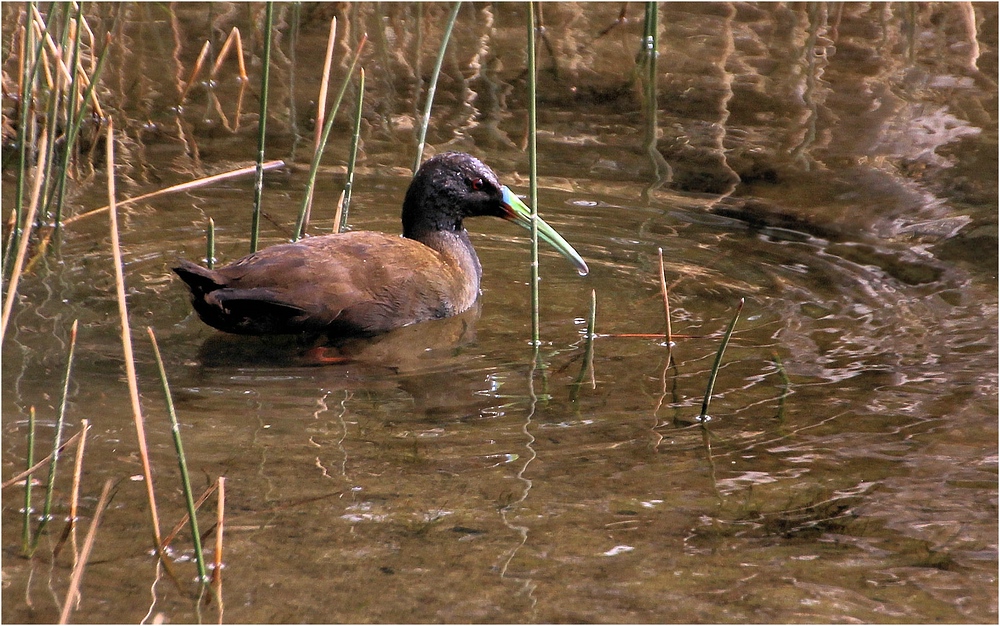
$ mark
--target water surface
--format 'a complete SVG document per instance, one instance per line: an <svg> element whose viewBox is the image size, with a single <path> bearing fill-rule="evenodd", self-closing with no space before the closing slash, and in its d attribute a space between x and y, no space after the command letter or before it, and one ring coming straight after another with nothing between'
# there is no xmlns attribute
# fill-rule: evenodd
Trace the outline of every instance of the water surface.
<svg viewBox="0 0 1000 626"><path fill-rule="evenodd" d="M539 203L541 215L576 247L592 268L585 279L553 251L542 249L539 360L530 346L529 253L524 231L488 217L467 222L484 267L481 305L459 318L428 323L345 348L349 362L318 367L302 361L298 342L223 337L197 320L170 266L176 258L203 259L205 223L215 219L220 261L246 254L253 186L249 178L134 205L120 212L129 304L160 515L169 528L184 514L177 465L146 327L154 328L163 351L196 491L227 477L223 622L995 622L997 618L997 8L990 4L660 4L656 101L649 100L639 78L643 7L612 4L546 4L539 48ZM122 481L102 522L73 619L86 622L220 620L218 603L196 607L188 530L172 544L179 586L162 576L149 554L149 519L123 372L106 216L67 226L23 282L3 352L3 466L5 478L24 467L28 407L39 410L39 450L51 441L70 324L81 321L68 407L69 433L89 418L81 521L88 524L105 478ZM262 5L87 5L95 30L115 32L103 98L122 130L120 194L130 196L249 163L255 151ZM371 38L362 59L368 79L350 228L395 232L416 146L414 127L449 7L385 3L279 5L267 154L291 165L266 177L263 243L287 241L301 203L329 17L340 19L335 85L361 32ZM428 137L428 152L462 149L485 159L514 190L526 194L524 5L464 4L443 66ZM69 550L50 558L63 524L49 528L34 561L19 557L21 487L11 487L3 501L3 620L55 621L73 565ZM178 110L179 95L206 38L218 48L233 26L241 28L251 76L237 129L235 62L229 58L215 84L196 83ZM352 84L324 160L309 233L329 233L348 152ZM741 298L746 303L716 385L708 423L696 422L718 343ZM72 214L104 205L104 171L73 186ZM656 252L663 248L676 346L666 347ZM592 387L584 367L590 290L597 292ZM69 466L57 481L57 514L68 511ZM20 8L4 5L5 45ZM13 178L4 171L3 199L9 203ZM211 498L201 527L212 524Z"/></svg>

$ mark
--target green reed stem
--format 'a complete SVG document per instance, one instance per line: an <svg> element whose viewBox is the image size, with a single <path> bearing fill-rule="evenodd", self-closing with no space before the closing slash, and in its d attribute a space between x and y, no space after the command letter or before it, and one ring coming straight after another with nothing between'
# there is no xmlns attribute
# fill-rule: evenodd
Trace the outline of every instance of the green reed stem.
<svg viewBox="0 0 1000 626"><path fill-rule="evenodd" d="M214 269L214 265L216 260L215 255L215 226L214 219L210 217L208 223L206 230L206 265L209 270Z"/></svg>
<svg viewBox="0 0 1000 626"><path fill-rule="evenodd" d="M356 105L356 109L347 173L347 180L345 186L343 206L339 224L337 224L337 232L342 232L346 227L350 205L360 132L360 125L361 121L365 87L365 71L363 67L360 71L360 77Z"/></svg>
<svg viewBox="0 0 1000 626"><path fill-rule="evenodd" d="M78 328L78 320L75 320L71 328L67 360L63 381L62 394L53 443L53 450L49 467L44 507L41 520L32 547L36 546L43 530L50 519L54 490L55 479L65 422L65 417L69 386Z"/></svg>
<svg viewBox="0 0 1000 626"><path fill-rule="evenodd" d="M254 197L250 247L250 252L256 252L259 244L259 238L262 192L263 188L263 168L266 139L266 123L268 110L269 76L272 41L273 19L273 2L268 1L266 5L264 35L263 63L261 81L261 93L260 97L257 156L254 189Z"/></svg>
<svg viewBox="0 0 1000 626"><path fill-rule="evenodd" d="M76 28L70 65L71 79L66 99L67 112L66 117L66 140L64 144L54 201L55 213L54 221L55 227L59 228L62 212L62 207L69 167L79 129L76 125L82 122L82 116L78 118L77 114L78 72L82 25L82 16L83 6L82 2L78 5L75 20ZM70 30L67 24L64 34L64 43Z"/></svg>
<svg viewBox="0 0 1000 626"><path fill-rule="evenodd" d="M443 38L432 74L422 115L420 120L417 150L413 168L415 174L422 161L422 157L426 141L426 136L430 115L438 80L444 57L459 10L462 2L455 2L449 17Z"/></svg>
<svg viewBox="0 0 1000 626"><path fill-rule="evenodd" d="M32 478L29 476L25 478L25 492L24 509L22 533L22 553L26 556L31 555L31 517L32 509L31 505L32 495ZM31 406L29 410L27 448L27 458L26 463L29 470L34 464L34 450L35 436L36 416L35 407Z"/></svg>
<svg viewBox="0 0 1000 626"><path fill-rule="evenodd" d="M178 461L182 482L182 486L188 511L190 527L200 583L207 583L209 579L206 568L196 514L196 510L188 470L181 439L179 423L175 411L165 370L156 338L152 328L147 327L159 373L161 383L165 398L167 411L170 418L172 434Z"/></svg>
<svg viewBox="0 0 1000 626"><path fill-rule="evenodd" d="M741 298L733 318L728 327L719 348L711 370L708 383L703 401L702 408L698 420L703 423L708 422L708 408L710 403L719 369L720 369L723 355L728 344L745 302L745 298Z"/></svg>
<svg viewBox="0 0 1000 626"><path fill-rule="evenodd" d="M330 134L335 117L363 48L367 41L367 34L364 33L356 49L349 68L345 76L331 111L327 117L319 143L314 153L307 179L307 184L293 239L298 240L304 235L305 221L311 204L315 182L320 162Z"/></svg>
<svg viewBox="0 0 1000 626"><path fill-rule="evenodd" d="M28 143L28 122L34 99L34 79L38 66L37 60L41 52L41 41L33 58L28 54L32 49L34 30L31 26L32 8L35 2L30 2L22 36L21 61L21 69L22 81L19 105L19 124L17 133L18 151L18 172L15 193L15 220L11 233L10 242L4 253L3 270L3 277L9 280L12 262L22 234L22 225L25 183L29 167L27 151Z"/></svg>
<svg viewBox="0 0 1000 626"><path fill-rule="evenodd" d="M529 168L529 205L531 209L531 262L530 267L532 344L537 348L540 344L539 315L539 267L537 213L537 167L536 106L535 19L535 9L534 2L529 2L528 38L527 49L528 79L528 146Z"/></svg>

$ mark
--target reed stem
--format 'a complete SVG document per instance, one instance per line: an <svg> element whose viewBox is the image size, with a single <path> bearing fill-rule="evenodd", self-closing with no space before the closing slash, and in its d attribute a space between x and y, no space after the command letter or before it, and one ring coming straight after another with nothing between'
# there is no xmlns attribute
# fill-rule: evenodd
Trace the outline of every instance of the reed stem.
<svg viewBox="0 0 1000 626"><path fill-rule="evenodd" d="M75 320L71 328L67 360L63 381L62 394L55 432L46 488L46 493L42 516L32 548L36 547L42 532L50 519L54 490L55 480L65 422L65 413L78 328L78 320Z"/></svg>
<svg viewBox="0 0 1000 626"><path fill-rule="evenodd" d="M305 223L311 205L316 178L319 166L332 126L348 84L363 48L367 41L367 34L364 34L357 47L348 71L345 76L330 113L327 117L320 141L314 153L307 179L307 185L293 239L298 240L304 235Z"/></svg>
<svg viewBox="0 0 1000 626"><path fill-rule="evenodd" d="M537 184L536 85L535 2L529 2L528 38L527 49L528 79L528 146L529 168L529 205L531 209L531 261L530 266L532 346L540 347L539 296L539 266L537 212Z"/></svg>
<svg viewBox="0 0 1000 626"><path fill-rule="evenodd" d="M128 312L126 299L122 257L117 220L117 211L114 166L114 128L113 119L109 118L106 139L109 215L112 251L116 282L116 286L125 368L137 440L150 509L154 546L161 558L162 554L159 550L161 536L150 462L139 395Z"/></svg>
<svg viewBox="0 0 1000 626"><path fill-rule="evenodd" d="M253 212L251 229L250 252L256 252L259 244L259 238L261 207L263 184L263 168L266 139L266 125L268 110L269 75L272 40L273 20L273 2L268 1L266 5L264 36L263 65L262 69L258 132L257 163L255 175Z"/></svg>
<svg viewBox="0 0 1000 626"><path fill-rule="evenodd" d="M114 483L113 479L107 479L105 483L86 537L80 557L73 570L68 592L61 611L59 623L66 625L75 600L78 596L84 570L93 548L95 542L96 534L102 515L108 503L111 488Z"/></svg>
<svg viewBox="0 0 1000 626"><path fill-rule="evenodd" d="M31 478L29 475L25 480L25 490L24 509L22 533L22 554L29 557L31 553L31 541L32 485ZM31 406L29 410L26 466L30 470L34 463L34 450L35 436L36 416L35 407Z"/></svg>
<svg viewBox="0 0 1000 626"><path fill-rule="evenodd" d="M444 57L461 4L460 0L454 4L448 20L429 85L423 112L420 119L417 150L413 168L414 173L419 169L426 141L426 136L430 115L438 80Z"/></svg>
<svg viewBox="0 0 1000 626"><path fill-rule="evenodd" d="M668 346L673 345L673 340L669 299L669 291L667 286L663 258L663 252L662 248L658 248L658 260L660 284L665 316L665 339Z"/></svg>
<svg viewBox="0 0 1000 626"><path fill-rule="evenodd" d="M76 451L73 479L70 501L70 505L69 524L72 537L72 544L74 563L75 566L79 556L77 552L76 531L78 516L78 511L80 487L82 475L82 466L85 449L86 439L86 434L89 428L89 421L86 419L81 419L81 439Z"/></svg>
<svg viewBox="0 0 1000 626"><path fill-rule="evenodd" d="M212 577L215 593L219 603L219 608L220 624L224 607L222 596L223 543L225 520L225 477L220 476L217 480L217 515L214 556L214 563Z"/></svg>
<svg viewBox="0 0 1000 626"><path fill-rule="evenodd" d="M174 407L166 373L156 338L152 328L147 326L147 331L151 341L163 391L165 398L167 411L171 422L171 429L179 466L185 500L187 506L194 550L198 570L199 580L203 585L209 580L205 564L201 541L188 470L180 433L180 428Z"/></svg>
<svg viewBox="0 0 1000 626"><path fill-rule="evenodd" d="M745 302L745 298L741 298L733 318L726 330L719 348L709 376L709 379L698 421L704 423L710 419L708 415L708 410L717 376L720 368L724 352L728 344Z"/></svg>
<svg viewBox="0 0 1000 626"><path fill-rule="evenodd" d="M32 475L46 465L47 465L51 458L51 453L33 465L26 470L14 476L0 484L0 489L5 489L16 484ZM81 438L83 430L74 435L60 446L59 451L61 452L75 443Z"/></svg>
<svg viewBox="0 0 1000 626"><path fill-rule="evenodd" d="M346 227L350 205L359 142L360 128L365 88L365 71L362 67L360 74L358 93L352 138L349 157L343 204L340 220L337 226L337 232L342 232Z"/></svg>
<svg viewBox="0 0 1000 626"><path fill-rule="evenodd" d="M35 176L28 211L23 222L24 228L19 240L17 253L15 257L10 279L7 284L7 290L2 311L0 315L0 345L2 345L10 318L15 297L23 266L31 230L34 224L34 220L38 207L43 175L40 164L36 164L34 175ZM41 132L41 138L39 142L39 154L44 153L49 142L47 129L43 128Z"/></svg>
<svg viewBox="0 0 1000 626"><path fill-rule="evenodd" d="M206 231L206 265L208 269L214 269L216 259L215 254L215 226L214 219L210 217L208 221L208 225Z"/></svg>

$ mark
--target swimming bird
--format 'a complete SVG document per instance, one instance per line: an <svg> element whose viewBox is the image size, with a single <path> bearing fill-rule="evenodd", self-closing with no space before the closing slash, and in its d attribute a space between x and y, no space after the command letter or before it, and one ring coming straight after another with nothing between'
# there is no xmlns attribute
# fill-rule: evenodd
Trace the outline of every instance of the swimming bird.
<svg viewBox="0 0 1000 626"><path fill-rule="evenodd" d="M221 268L210 270L183 259L173 269L189 287L194 308L204 322L219 330L238 334L261 335L320 331L332 336L373 335L419 322L453 316L470 308L479 296L482 267L462 221L469 216L496 216L531 229L531 210L507 187L500 184L494 172L479 160L465 153L449 152L431 157L418 169L407 190L402 209L402 237L371 231L354 231L307 238L262 249ZM553 229L536 215L538 235L568 259L583 276L589 271L582 257Z"/></svg>

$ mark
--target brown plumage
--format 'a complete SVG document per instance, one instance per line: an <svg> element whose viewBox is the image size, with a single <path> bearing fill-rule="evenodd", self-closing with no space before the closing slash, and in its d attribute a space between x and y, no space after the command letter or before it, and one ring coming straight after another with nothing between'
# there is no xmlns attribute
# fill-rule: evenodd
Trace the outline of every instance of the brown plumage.
<svg viewBox="0 0 1000 626"><path fill-rule="evenodd" d="M214 271L182 259L174 270L189 286L194 308L204 322L223 331L245 334L269 334L322 331L335 335L375 334L418 322L451 316L466 310L476 301L480 290L481 265L462 222L465 217L488 215L505 218L530 229L530 212L516 196L498 182L493 171L477 159L462 153L447 153L430 158L417 172L407 192L402 210L403 238L365 230L313 237L264 249ZM538 218L539 235L571 260L581 273L588 271L581 257L550 227Z"/></svg>

